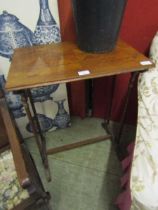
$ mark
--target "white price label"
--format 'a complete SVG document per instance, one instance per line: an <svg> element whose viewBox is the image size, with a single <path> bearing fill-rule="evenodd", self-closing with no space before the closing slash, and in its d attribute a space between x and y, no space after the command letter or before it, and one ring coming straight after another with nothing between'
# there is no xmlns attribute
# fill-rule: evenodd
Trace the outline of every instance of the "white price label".
<svg viewBox="0 0 158 210"><path fill-rule="evenodd" d="M78 71L78 75L81 76L87 75L91 73L90 72L89 70L80 70L82 71Z"/></svg>
<svg viewBox="0 0 158 210"><path fill-rule="evenodd" d="M152 62L148 60L149 61L141 61L140 64L143 65L151 65L152 63Z"/></svg>

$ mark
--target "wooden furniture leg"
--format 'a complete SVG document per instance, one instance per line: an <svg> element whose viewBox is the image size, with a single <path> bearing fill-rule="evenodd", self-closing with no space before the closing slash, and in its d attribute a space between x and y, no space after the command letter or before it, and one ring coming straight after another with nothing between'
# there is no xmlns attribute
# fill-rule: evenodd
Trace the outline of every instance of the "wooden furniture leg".
<svg viewBox="0 0 158 210"><path fill-rule="evenodd" d="M16 128L16 123L13 118L8 108L7 103L4 97L4 93L2 95L0 90L0 115L2 120L2 124L5 130L4 134L6 139L8 143L8 147L2 148L0 150L1 166L0 170L1 176L1 200L0 209L23 210L30 210L41 209L50 210L48 200L49 202L50 197L49 193L45 191L44 187L42 183L39 175L32 158L24 143L20 143L24 141L22 141Z"/></svg>
<svg viewBox="0 0 158 210"><path fill-rule="evenodd" d="M117 152L120 157L120 151L122 150L121 145L121 137L123 132L124 124L127 112L127 108L128 106L129 100L131 93L132 90L134 85L135 80L137 77L139 73L140 72L133 72L135 73L131 73L131 77L128 85L127 95L126 96L124 108L121 119L118 132L117 136L115 138L115 142L117 146Z"/></svg>
<svg viewBox="0 0 158 210"><path fill-rule="evenodd" d="M120 123L118 132L116 137L111 136L113 140L113 142L116 147L116 150L119 157L120 155L120 151L122 150L121 145L121 138L124 126L125 119L126 117L128 104L129 102L129 98L131 94L132 89L134 85L135 80L139 73L140 72L133 72L135 73L131 73L131 77L129 82L128 87L127 93L125 101L123 113L122 114ZM113 79L112 84L112 92L111 96L109 109L108 112L108 118L107 116L102 124L103 128L110 134L109 127L109 122L111 118L112 110L112 101L114 96L115 80L115 76L111 79Z"/></svg>
<svg viewBox="0 0 158 210"><path fill-rule="evenodd" d="M112 110L112 106L114 93L115 83L116 79L115 81L116 76L112 76L112 79L111 92L112 93L110 99L110 103L108 109L108 117L104 117L104 122L102 124L103 128L105 129L108 134L111 134L111 139L112 137L112 135L110 131L109 130L109 123L111 118Z"/></svg>
<svg viewBox="0 0 158 210"><path fill-rule="evenodd" d="M51 175L49 166L48 162L48 158L46 152L46 141L44 136L41 130L39 122L36 111L32 98L30 90L25 90L27 91L20 91L21 93L22 102L25 108L26 112L27 115L31 126L32 126L32 130L35 137L36 142L40 153L45 170L46 176L48 181L51 181ZM32 116L28 102L28 98L30 101L31 106L34 116L34 117Z"/></svg>
<svg viewBox="0 0 158 210"><path fill-rule="evenodd" d="M42 132L38 119L35 106L34 105L32 97L31 92L28 88L27 90L27 97L29 98L32 110L34 114L34 120L36 125L37 131L35 131L36 134L38 130L38 132L41 140L42 146L42 156L43 154L46 162L45 161L45 165L49 168L47 155L49 155L61 152L68 150L69 150L80 147L87 145L96 143L110 139L112 137L110 133L107 128L104 127L108 134L102 135L97 137L86 139L73 143L57 147L46 150L46 143L45 138ZM32 117L31 116L30 121L32 121ZM105 124L107 124L106 122Z"/></svg>

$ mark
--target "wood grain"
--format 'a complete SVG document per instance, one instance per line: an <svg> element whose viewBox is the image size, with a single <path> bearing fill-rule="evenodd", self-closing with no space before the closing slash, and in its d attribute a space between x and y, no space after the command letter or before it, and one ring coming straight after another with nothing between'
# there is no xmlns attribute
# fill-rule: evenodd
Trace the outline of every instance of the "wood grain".
<svg viewBox="0 0 158 210"><path fill-rule="evenodd" d="M140 62L146 60L148 61L149 59L131 47L127 44L120 40L119 40L116 47L113 51L109 53L97 54L87 53L79 50L76 44L71 42L64 42L56 44L44 45L16 49L14 54L9 73L6 85L6 89L11 91L16 90L36 87L48 85L58 83L69 82L86 79L102 77L107 76L120 74L130 72L139 71L154 66L154 64L145 65L141 65ZM87 70L87 68L90 72L90 74L82 76L78 76L78 71Z"/></svg>
<svg viewBox="0 0 158 210"><path fill-rule="evenodd" d="M4 98L0 98L0 110L7 134L9 142L11 148L16 169L19 182L22 185L20 186L25 186L29 184L30 184L30 182L29 175L28 175L24 160L20 144L18 134L17 136L15 125L14 125L10 116L9 111Z"/></svg>
<svg viewBox="0 0 158 210"><path fill-rule="evenodd" d="M105 136L100 136L88 139L82 140L78 142L73 143L64 145L62 146L57 147L48 149L47 151L47 155L55 154L63 151L69 150L80 147L91 144L96 143L107 140L111 139L113 137L110 135L103 135Z"/></svg>
<svg viewBox="0 0 158 210"><path fill-rule="evenodd" d="M8 138L4 124L1 114L1 111L0 114L0 149L8 144Z"/></svg>

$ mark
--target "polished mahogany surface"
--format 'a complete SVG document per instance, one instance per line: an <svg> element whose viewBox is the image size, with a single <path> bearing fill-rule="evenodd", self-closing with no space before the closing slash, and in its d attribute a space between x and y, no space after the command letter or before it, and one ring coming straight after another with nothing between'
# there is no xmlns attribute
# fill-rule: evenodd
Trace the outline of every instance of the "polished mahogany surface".
<svg viewBox="0 0 158 210"><path fill-rule="evenodd" d="M86 79L102 77L107 76L120 74L129 72L140 71L149 68L153 67L154 65L149 59L124 42L119 40L114 50L108 53L98 54L87 53L80 50L75 43L69 42L64 42L56 44L44 45L21 48L15 49L6 85L6 89L11 91L36 87L52 84L58 83L69 82Z"/></svg>

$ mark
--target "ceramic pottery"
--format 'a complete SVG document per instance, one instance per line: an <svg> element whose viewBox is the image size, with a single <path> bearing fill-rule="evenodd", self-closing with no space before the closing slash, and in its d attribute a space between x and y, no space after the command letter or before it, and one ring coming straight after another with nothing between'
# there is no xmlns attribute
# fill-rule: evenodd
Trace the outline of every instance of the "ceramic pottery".
<svg viewBox="0 0 158 210"><path fill-rule="evenodd" d="M42 114L37 114L38 119L40 124L40 129L41 127L42 132L46 132L52 128L53 126L53 120L50 118L49 118ZM33 131L32 132L32 128L30 124L31 123L27 124L26 129L30 132L32 133ZM34 117L33 120L35 120Z"/></svg>
<svg viewBox="0 0 158 210"><path fill-rule="evenodd" d="M43 102L47 100L52 100L53 98L49 95L56 91L59 86L59 84L54 84L56 85L44 86L46 87L33 88L31 91L34 103L35 102Z"/></svg>
<svg viewBox="0 0 158 210"><path fill-rule="evenodd" d="M11 92L6 92L5 89L5 81L6 83L4 76L5 75L0 75L0 89L4 91L5 95L8 105L11 110L13 115L15 118L19 118L25 116L26 114L24 112L24 108L21 102L21 96L16 94L14 94Z"/></svg>
<svg viewBox="0 0 158 210"><path fill-rule="evenodd" d="M66 111L64 107L64 103L65 99L57 101L53 101L58 105L58 111L54 120L55 127L56 126L59 128L65 128L69 126L70 122L70 117L68 113Z"/></svg>
<svg viewBox="0 0 158 210"><path fill-rule="evenodd" d="M32 43L32 38L33 34L30 29L29 29L21 23L19 21L17 17L13 15L8 13L7 11L3 11L3 14L0 15L0 55L11 59L13 53L15 48L28 46L30 45L31 47Z"/></svg>
<svg viewBox="0 0 158 210"><path fill-rule="evenodd" d="M77 35L77 40L79 48L84 51L97 53L108 52L114 49L117 40L121 22L127 0L72 0L73 9Z"/></svg>
<svg viewBox="0 0 158 210"><path fill-rule="evenodd" d="M35 45L38 44L49 44L53 42L55 42L56 43L61 41L61 38L59 28L56 23L50 11L48 3L48 0L39 0L40 6L40 12L38 20L34 34L33 38L33 42Z"/></svg>

